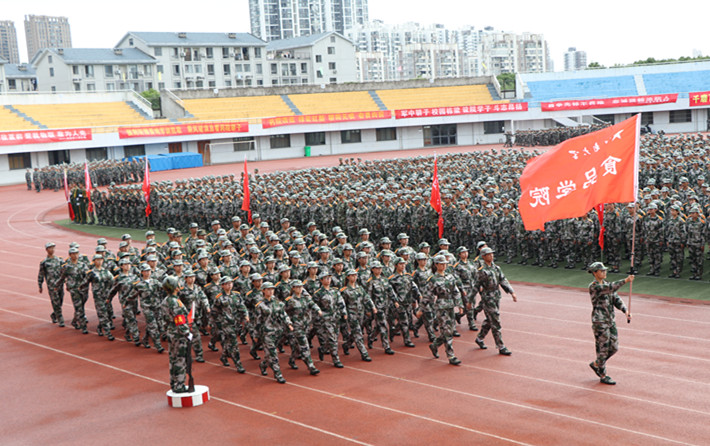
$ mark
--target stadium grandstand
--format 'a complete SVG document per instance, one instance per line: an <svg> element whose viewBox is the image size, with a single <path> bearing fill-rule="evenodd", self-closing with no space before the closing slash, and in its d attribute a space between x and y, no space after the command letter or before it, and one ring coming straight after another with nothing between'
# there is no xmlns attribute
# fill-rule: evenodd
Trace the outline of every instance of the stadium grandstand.
<svg viewBox="0 0 710 446"><path fill-rule="evenodd" d="M235 162L246 158L256 160L290 158L309 155L342 154L453 145L495 144L504 142L506 132L609 122L618 122L640 112L643 124L668 133L708 131L710 101L710 61L661 65L649 65L568 72L518 74L515 97L505 100L495 77L465 78L392 82L215 89L161 90L161 110L154 113L147 101L134 91L75 93L24 93L0 94L0 170L3 183L20 182L24 168L45 166L58 160L78 161L185 152L201 153L205 163ZM90 129L89 134L77 139L55 138L70 129ZM62 150L63 156L49 155Z"/></svg>

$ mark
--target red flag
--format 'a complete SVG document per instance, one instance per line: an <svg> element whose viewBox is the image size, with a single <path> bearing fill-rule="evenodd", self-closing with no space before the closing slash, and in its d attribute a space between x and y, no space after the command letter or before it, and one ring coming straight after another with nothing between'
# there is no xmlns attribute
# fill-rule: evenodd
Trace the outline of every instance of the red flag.
<svg viewBox="0 0 710 446"><path fill-rule="evenodd" d="M88 163L89 162L85 161L85 185L86 193L88 201L88 211L89 213L93 212L93 204L91 199L92 185L92 184L89 172Z"/></svg>
<svg viewBox="0 0 710 446"><path fill-rule="evenodd" d="M145 214L147 218L152 212L150 204L150 172L148 159L149 158L145 157L145 168L142 189L146 203Z"/></svg>
<svg viewBox="0 0 710 446"><path fill-rule="evenodd" d="M66 202L67 202L70 219L73 221L75 220L75 216L71 205L70 192L68 184L67 176L67 172L64 168L63 175L64 189Z"/></svg>
<svg viewBox="0 0 710 446"><path fill-rule="evenodd" d="M187 321L191 328L194 320L195 310L195 302L193 301L191 305L191 306L190 310L188 314Z"/></svg>
<svg viewBox="0 0 710 446"><path fill-rule="evenodd" d="M521 194L519 201L519 208L526 230L544 230L544 223L548 221L582 216L597 205L605 203L635 202L638 190L640 114L610 127L565 141L544 154L529 160L520 178Z"/></svg>
<svg viewBox="0 0 710 446"><path fill-rule="evenodd" d="M250 207L250 196L249 183L247 161L246 157L245 155L244 168L243 191L243 201L241 209L248 212L248 220L251 225L252 222L252 213Z"/></svg>
<svg viewBox="0 0 710 446"><path fill-rule="evenodd" d="M604 222L604 205L603 203L596 206L597 215L600 224L600 228L598 241L599 245L602 250L604 249L604 235L605 231Z"/></svg>
<svg viewBox="0 0 710 446"><path fill-rule="evenodd" d="M438 236L440 239L443 235L444 224L442 212L442 204L439 184L438 175L438 167L437 158L435 154L434 168L431 197L430 199L430 203L433 208L439 215L438 222Z"/></svg>

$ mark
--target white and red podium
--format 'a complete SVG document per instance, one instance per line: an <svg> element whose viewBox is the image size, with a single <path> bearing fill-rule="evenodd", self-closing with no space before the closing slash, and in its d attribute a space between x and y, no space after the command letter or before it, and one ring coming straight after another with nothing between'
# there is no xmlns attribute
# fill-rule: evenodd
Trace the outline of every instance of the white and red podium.
<svg viewBox="0 0 710 446"><path fill-rule="evenodd" d="M176 408L182 408L199 406L210 400L209 388L207 386L199 385L195 385L195 392L176 393L171 390L167 391L166 396L167 394L168 406Z"/></svg>

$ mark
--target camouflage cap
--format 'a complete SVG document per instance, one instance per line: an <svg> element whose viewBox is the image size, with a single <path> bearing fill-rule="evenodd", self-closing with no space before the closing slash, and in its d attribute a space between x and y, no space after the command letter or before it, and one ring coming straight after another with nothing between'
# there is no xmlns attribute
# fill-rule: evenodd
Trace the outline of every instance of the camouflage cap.
<svg viewBox="0 0 710 446"><path fill-rule="evenodd" d="M444 264L448 263L446 256L442 255L438 255L434 257L434 263L437 264Z"/></svg>
<svg viewBox="0 0 710 446"><path fill-rule="evenodd" d="M609 269L601 262L593 262L593 263L589 265L588 270L589 273L593 273L601 270L605 271Z"/></svg>
<svg viewBox="0 0 710 446"><path fill-rule="evenodd" d="M274 284L272 282L268 281L267 281L263 283L262 288L263 290L267 289L271 288L271 289L275 288Z"/></svg>
<svg viewBox="0 0 710 446"><path fill-rule="evenodd" d="M480 254L481 256L485 256L485 255L494 253L495 251L489 247L485 247L481 249Z"/></svg>
<svg viewBox="0 0 710 446"><path fill-rule="evenodd" d="M254 273L250 275L250 280L253 281L263 280L263 278L260 274L256 273Z"/></svg>

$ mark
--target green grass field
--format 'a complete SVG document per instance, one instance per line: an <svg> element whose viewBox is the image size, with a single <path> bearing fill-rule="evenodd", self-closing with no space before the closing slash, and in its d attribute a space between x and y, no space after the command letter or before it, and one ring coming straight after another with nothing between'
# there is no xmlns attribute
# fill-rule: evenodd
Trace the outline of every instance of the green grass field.
<svg viewBox="0 0 710 446"><path fill-rule="evenodd" d="M645 275L648 270L647 262L644 263L633 285L633 293L659 296L710 301L710 285L707 281L710 277L710 271L705 271L704 281L692 281L688 280L690 273L687 261L681 279L671 279L666 277L670 274L667 254L665 255L660 277L650 277ZM593 280L590 274L580 269L580 264L577 269L571 270L564 269L564 263L557 269L527 265L509 264L498 262L509 280L514 281L564 286L586 289L589 283ZM99 237L108 237L118 239L125 233L129 233L137 243L145 240L145 230L141 230L93 225L81 225L72 223L69 219L55 221L55 223L69 229L95 235ZM160 243L167 241L167 235L161 231L156 231L156 240ZM607 275L610 281L624 278L626 274L611 274ZM621 271L628 271L629 261L622 262ZM621 290L628 293L628 285Z"/></svg>

